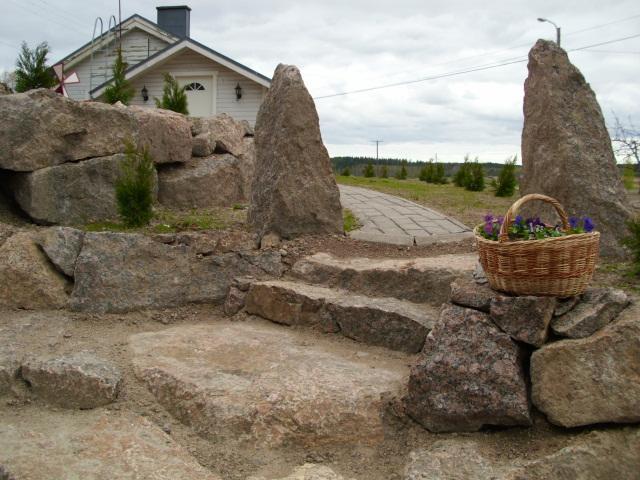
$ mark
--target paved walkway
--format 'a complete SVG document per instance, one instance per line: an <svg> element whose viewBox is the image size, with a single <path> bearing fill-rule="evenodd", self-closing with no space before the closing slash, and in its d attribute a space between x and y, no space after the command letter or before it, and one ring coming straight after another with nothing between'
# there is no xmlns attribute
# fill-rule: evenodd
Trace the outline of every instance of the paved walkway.
<svg viewBox="0 0 640 480"><path fill-rule="evenodd" d="M437 242L457 241L466 238L473 237L471 229L457 220L405 199L375 191L357 187L339 185L343 207L351 210L363 225L361 229L350 233L351 237L361 240L402 245L422 245Z"/></svg>

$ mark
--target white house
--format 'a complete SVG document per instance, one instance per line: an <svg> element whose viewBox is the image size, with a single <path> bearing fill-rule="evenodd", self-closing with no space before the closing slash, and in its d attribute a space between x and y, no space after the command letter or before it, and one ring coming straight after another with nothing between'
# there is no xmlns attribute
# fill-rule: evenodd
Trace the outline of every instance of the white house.
<svg viewBox="0 0 640 480"><path fill-rule="evenodd" d="M120 29L123 58L128 65L125 76L131 81L136 93L130 104L146 107L155 108L154 98L162 96L164 73L171 73L180 84L186 86L189 112L193 116L209 116L224 112L239 120L245 120L254 125L259 107L271 82L269 78L230 58L190 38L190 8L186 6L157 7L157 24L136 14L123 21L121 26L116 26L62 59L66 73L76 71L81 83L68 85L67 90L70 97L78 100L97 99L101 97L112 76L112 68L120 41L119 36Z"/></svg>

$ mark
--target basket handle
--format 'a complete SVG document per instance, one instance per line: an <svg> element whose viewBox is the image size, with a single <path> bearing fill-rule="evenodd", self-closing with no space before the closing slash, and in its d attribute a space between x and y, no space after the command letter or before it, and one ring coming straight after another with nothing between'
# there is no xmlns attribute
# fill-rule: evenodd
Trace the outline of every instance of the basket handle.
<svg viewBox="0 0 640 480"><path fill-rule="evenodd" d="M517 212L523 204L533 200L540 200L549 203L553 206L560 218L563 225L563 230L568 230L569 228L568 215L560 203L555 199L545 195L539 194L529 194L522 197L512 204L505 215L503 222L500 229L498 241L500 242L504 242L508 240L508 226L512 223L512 218Z"/></svg>

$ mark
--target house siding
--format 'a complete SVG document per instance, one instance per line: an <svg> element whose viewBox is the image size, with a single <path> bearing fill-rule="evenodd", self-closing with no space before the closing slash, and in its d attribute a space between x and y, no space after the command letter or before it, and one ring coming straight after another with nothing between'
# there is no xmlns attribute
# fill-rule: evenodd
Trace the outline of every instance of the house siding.
<svg viewBox="0 0 640 480"><path fill-rule="evenodd" d="M162 97L163 83L163 75L167 72L173 75L210 76L215 72L217 77L216 94L216 111L212 114L227 113L237 120L245 120L254 126L258 111L267 89L259 84L197 53L188 50L174 55L167 61L150 69L132 81L136 93L130 104L146 107L155 107L154 98ZM140 93L144 85L148 89L149 100L144 103ZM242 88L242 96L241 100L236 100L235 87L238 82Z"/></svg>
<svg viewBox="0 0 640 480"><path fill-rule="evenodd" d="M135 27L123 33L122 43L123 60L132 66L140 62L159 51L167 47L168 43ZM117 42L113 41L94 54L93 65L93 75L92 88L97 87L112 76L112 69L116 55ZM91 70L91 59L88 57L69 69L68 73L75 71L80 79L80 83L67 85L67 91L72 99L83 100L89 99L90 83L89 79Z"/></svg>

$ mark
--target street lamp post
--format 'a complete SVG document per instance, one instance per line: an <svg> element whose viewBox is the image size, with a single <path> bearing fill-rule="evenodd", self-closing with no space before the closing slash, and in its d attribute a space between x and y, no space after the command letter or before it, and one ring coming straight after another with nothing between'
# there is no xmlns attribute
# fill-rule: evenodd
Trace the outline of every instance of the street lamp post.
<svg viewBox="0 0 640 480"><path fill-rule="evenodd" d="M546 22L552 24L556 29L557 38L556 41L557 44L560 48L561 34L561 30L559 26L552 21L544 18L538 18L537 20L540 22Z"/></svg>

